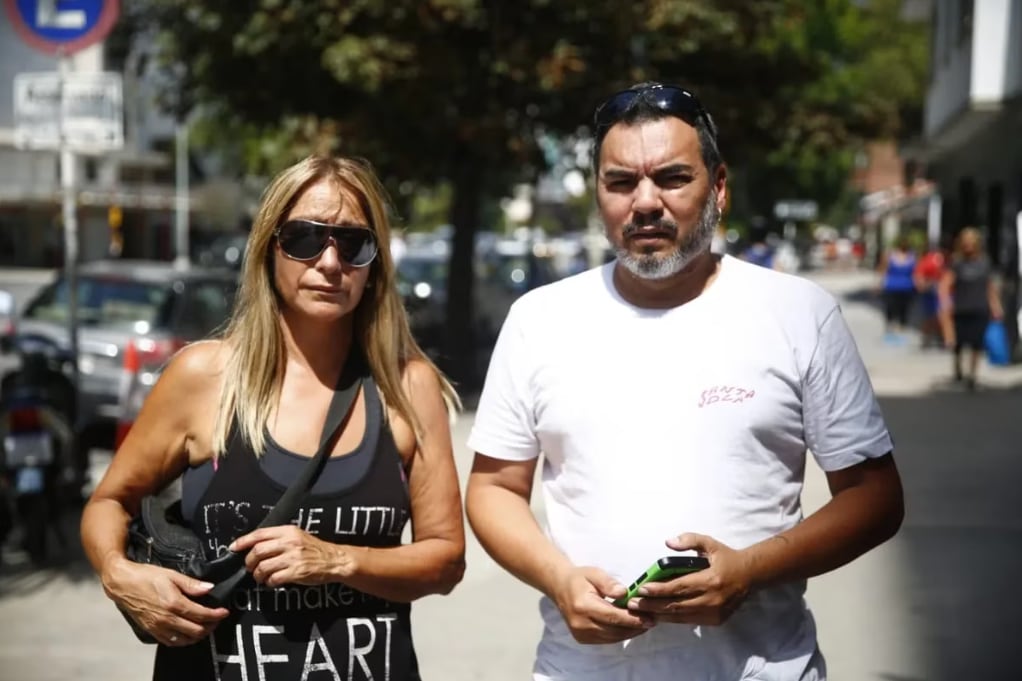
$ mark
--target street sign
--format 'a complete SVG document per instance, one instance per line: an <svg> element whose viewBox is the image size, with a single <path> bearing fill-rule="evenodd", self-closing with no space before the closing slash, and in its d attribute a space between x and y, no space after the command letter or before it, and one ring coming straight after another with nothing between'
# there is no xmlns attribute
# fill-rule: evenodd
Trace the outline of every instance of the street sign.
<svg viewBox="0 0 1022 681"><path fill-rule="evenodd" d="M104 39L115 24L119 14L119 0L4 0L5 8L15 30L27 44L48 54L68 55L83 49Z"/></svg>
<svg viewBox="0 0 1022 681"><path fill-rule="evenodd" d="M811 200L784 200L775 202L774 209L774 214L777 219L784 220L788 220L811 221L816 219L818 211L818 206L816 202Z"/></svg>
<svg viewBox="0 0 1022 681"><path fill-rule="evenodd" d="M68 149L81 152L99 152L119 149L123 146L122 97L122 83L120 74L107 72L95 73L74 73L43 72L16 74L14 81L14 101L15 145L20 148L60 150L62 133Z"/></svg>

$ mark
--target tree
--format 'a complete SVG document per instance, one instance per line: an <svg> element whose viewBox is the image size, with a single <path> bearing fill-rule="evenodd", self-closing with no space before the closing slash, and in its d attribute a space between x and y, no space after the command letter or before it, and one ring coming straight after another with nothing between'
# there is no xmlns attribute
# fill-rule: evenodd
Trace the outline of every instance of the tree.
<svg viewBox="0 0 1022 681"><path fill-rule="evenodd" d="M637 81L654 78L691 85L707 103L724 130L725 155L741 161L796 135L801 125L812 124L814 129L838 129L843 112L806 110L804 94L831 66L811 32L823 11L809 11L796 0L717 0L641 0L637 2L548 0L320 0L252 0L198 5L190 0L148 0L135 6L136 15L150 20L161 36L158 44L166 64L175 66L174 106L183 112L200 105L224 136L243 145L248 170L267 170L310 151L337 151L368 156L388 183L451 184L450 224L454 225L448 301L449 337L446 368L463 386L475 381L471 302L473 244L485 196L502 196L513 181L530 181L544 168L536 132L569 133L586 124L599 98ZM826 0L827 8L852 12L850 0Z"/></svg>
<svg viewBox="0 0 1022 681"><path fill-rule="evenodd" d="M928 78L929 50L929 25L903 20L901 0L874 0L860 7L838 0L813 3L814 11L805 17L804 30L811 51L818 56L821 66L818 77L805 85L790 113L793 117L788 134L748 165L748 190L752 211L767 214L777 198L812 198L834 215L848 217L850 193L848 181L856 154L867 140L909 140L921 131L923 102Z"/></svg>

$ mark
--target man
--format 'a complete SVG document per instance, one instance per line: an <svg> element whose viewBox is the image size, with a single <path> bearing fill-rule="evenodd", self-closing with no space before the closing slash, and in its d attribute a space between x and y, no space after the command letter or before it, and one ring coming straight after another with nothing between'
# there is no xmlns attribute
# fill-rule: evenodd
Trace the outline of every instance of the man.
<svg viewBox="0 0 1022 681"><path fill-rule="evenodd" d="M484 549L513 575L540 590L544 631L534 667L534 679L822 679L826 675L812 620L803 600L806 579L843 565L896 533L902 517L902 493L888 434L862 363L833 297L806 280L710 253L710 242L725 202L726 170L719 153L715 125L694 96L679 88L643 83L611 97L596 112L594 159L598 206L617 260L524 295L510 311L495 349L468 445L477 452L467 492L468 518ZM609 602L659 557L695 552L709 558L710 568L651 586L621 609ZM803 521L799 502L807 449L827 473L832 500ZM543 532L529 509L532 480L542 451L546 528Z"/></svg>

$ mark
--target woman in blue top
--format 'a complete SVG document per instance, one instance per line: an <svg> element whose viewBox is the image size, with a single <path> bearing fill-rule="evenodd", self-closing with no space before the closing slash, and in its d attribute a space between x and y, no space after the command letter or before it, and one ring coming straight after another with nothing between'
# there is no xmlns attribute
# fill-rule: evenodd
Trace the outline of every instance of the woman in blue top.
<svg viewBox="0 0 1022 681"><path fill-rule="evenodd" d="M879 269L882 279L882 294L884 302L886 323L885 330L887 340L895 340L899 338L894 334L902 332L908 327L908 318L911 305L916 291L913 275L916 264L916 255L910 250L907 238L903 236L898 238L889 251L882 257Z"/></svg>

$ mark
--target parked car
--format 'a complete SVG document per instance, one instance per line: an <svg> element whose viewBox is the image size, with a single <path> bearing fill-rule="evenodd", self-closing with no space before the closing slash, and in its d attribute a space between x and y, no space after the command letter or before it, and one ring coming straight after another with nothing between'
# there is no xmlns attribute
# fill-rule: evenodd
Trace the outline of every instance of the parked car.
<svg viewBox="0 0 1022 681"><path fill-rule="evenodd" d="M76 429L84 452L91 447L113 447L117 422L121 421L125 393L140 371L161 366L178 350L189 342L206 336L227 321L238 283L238 273L232 269L196 267L177 270L171 263L146 261L107 260L85 263L79 268L77 290L79 396ZM28 304L18 321L18 332L47 336L65 348L70 346L68 327L68 285L61 275L36 295Z"/></svg>
<svg viewBox="0 0 1022 681"><path fill-rule="evenodd" d="M494 343L512 303L525 292L558 279L550 259L511 249L496 249L476 256L474 264L474 319L476 338L481 347L488 348ZM424 250L406 254L397 265L398 289L404 301L412 331L419 343L427 350L440 349L446 330L446 309L449 255L445 252Z"/></svg>
<svg viewBox="0 0 1022 681"><path fill-rule="evenodd" d="M14 322L16 310L15 301L13 295L9 292L5 290L0 290L0 347L9 342L13 336L15 331L15 326Z"/></svg>
<svg viewBox="0 0 1022 681"><path fill-rule="evenodd" d="M200 250L197 256L197 262L201 265L209 267L224 267L234 269L240 269L243 263L243 259L247 248L248 238L248 233L232 233L217 237L206 246Z"/></svg>

